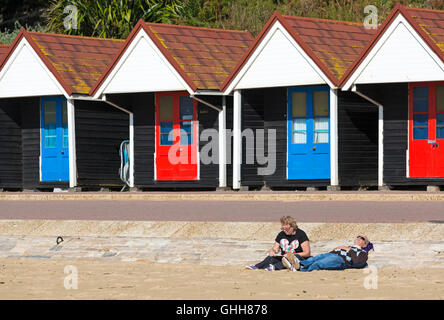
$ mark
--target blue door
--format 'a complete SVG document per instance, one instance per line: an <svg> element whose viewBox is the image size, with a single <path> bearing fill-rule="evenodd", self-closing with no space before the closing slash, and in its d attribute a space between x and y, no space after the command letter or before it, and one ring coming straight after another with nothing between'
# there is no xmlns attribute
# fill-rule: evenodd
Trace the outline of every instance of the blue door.
<svg viewBox="0 0 444 320"><path fill-rule="evenodd" d="M330 144L329 133L330 129L329 92L329 88L324 86L289 88L288 93L288 179L330 179Z"/></svg>
<svg viewBox="0 0 444 320"><path fill-rule="evenodd" d="M41 98L41 177L42 181L69 181L69 159L68 136L67 106L65 98L61 97Z"/></svg>

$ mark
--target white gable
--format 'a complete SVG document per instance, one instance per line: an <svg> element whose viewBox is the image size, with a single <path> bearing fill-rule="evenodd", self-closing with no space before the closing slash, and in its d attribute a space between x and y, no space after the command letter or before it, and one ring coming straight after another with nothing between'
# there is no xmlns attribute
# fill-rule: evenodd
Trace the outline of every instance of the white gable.
<svg viewBox="0 0 444 320"><path fill-rule="evenodd" d="M50 95L67 95L52 73L48 69L41 60L24 37L15 49L11 56L0 72L0 98L11 97L41 96Z"/></svg>
<svg viewBox="0 0 444 320"><path fill-rule="evenodd" d="M149 92L170 91L180 91L185 90L192 91L179 74L163 55L142 28L127 49L117 64L96 93L96 97L102 94L115 93Z"/></svg>
<svg viewBox="0 0 444 320"><path fill-rule="evenodd" d="M401 14L393 22L347 82L343 89L347 90L354 84L388 83L397 82L410 82L433 81L444 80L444 64L440 59L430 48Z"/></svg>
<svg viewBox="0 0 444 320"><path fill-rule="evenodd" d="M307 85L311 85L328 84L334 86L323 73L320 69L288 33L281 24L277 21L272 27L243 67L233 80L226 92L238 89L273 87Z"/></svg>

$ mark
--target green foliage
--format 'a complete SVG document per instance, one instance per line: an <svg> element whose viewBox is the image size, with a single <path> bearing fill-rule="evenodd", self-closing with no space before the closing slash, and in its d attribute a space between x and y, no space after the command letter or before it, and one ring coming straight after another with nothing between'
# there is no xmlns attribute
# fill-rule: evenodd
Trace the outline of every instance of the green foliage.
<svg viewBox="0 0 444 320"><path fill-rule="evenodd" d="M257 35L275 10L285 15L312 17L337 20L363 22L366 16L363 9L368 5L375 5L378 9L379 22L382 22L388 15L395 5L399 2L406 6L421 8L439 9L444 11L444 0L333 0L221 0L183 0L183 4L178 23L201 26L232 29L249 30L253 35Z"/></svg>
<svg viewBox="0 0 444 320"><path fill-rule="evenodd" d="M44 32L46 32L46 27L38 25L32 26L27 25L23 26L18 22L20 21L16 21L15 24L14 29L5 29L2 31L0 31L0 44L10 44L12 43L22 27L29 31Z"/></svg>
<svg viewBox="0 0 444 320"><path fill-rule="evenodd" d="M368 5L374 5L378 8L379 22L383 21L398 1L406 6L444 10L444 0L48 0L3 0L0 9L0 41L10 43L19 30L16 24L27 25L27 29L47 30L51 32L99 37L118 38L125 38L140 18L150 22L172 23L205 27L244 30L249 30L253 35L257 35L275 10L285 15L312 17L348 21L363 22L365 18L364 7ZM74 5L77 9L77 29L65 29L64 22L70 12L63 12L68 5Z"/></svg>
<svg viewBox="0 0 444 320"><path fill-rule="evenodd" d="M51 4L48 16L48 28L51 32L109 38L126 38L139 19L142 19L149 22L155 22L170 23L178 17L178 12L180 9L180 1L176 0L165 0L161 1L149 0L51 0ZM77 7L77 29L71 28L66 29L64 23L70 12L64 12L68 4Z"/></svg>

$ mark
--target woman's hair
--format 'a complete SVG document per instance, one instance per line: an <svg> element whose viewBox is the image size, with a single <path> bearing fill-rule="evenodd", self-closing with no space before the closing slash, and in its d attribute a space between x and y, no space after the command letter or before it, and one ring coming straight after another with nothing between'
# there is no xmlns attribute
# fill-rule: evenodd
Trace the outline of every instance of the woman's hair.
<svg viewBox="0 0 444 320"><path fill-rule="evenodd" d="M289 216L284 216L282 217L281 217L280 221L282 225L287 225L287 224L291 226L294 230L298 229L298 227L296 221L293 217Z"/></svg>

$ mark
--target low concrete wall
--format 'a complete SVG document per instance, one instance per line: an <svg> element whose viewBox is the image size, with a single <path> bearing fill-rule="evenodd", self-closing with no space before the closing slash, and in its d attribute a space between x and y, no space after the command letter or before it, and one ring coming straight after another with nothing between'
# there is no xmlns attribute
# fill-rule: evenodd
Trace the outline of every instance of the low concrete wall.
<svg viewBox="0 0 444 320"><path fill-rule="evenodd" d="M90 237L158 237L192 239L196 238L254 240L273 241L280 230L280 223L221 222L193 222L171 221L154 222L148 221L91 221L69 220L0 220L0 235L23 236L45 236ZM357 235L364 234L368 236L371 241L403 241L408 240L431 241L444 241L444 224L440 223L299 223L299 228L305 231L311 241L342 240L352 241Z"/></svg>

